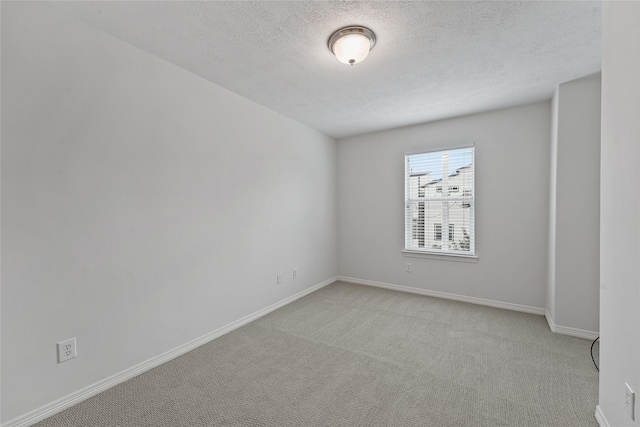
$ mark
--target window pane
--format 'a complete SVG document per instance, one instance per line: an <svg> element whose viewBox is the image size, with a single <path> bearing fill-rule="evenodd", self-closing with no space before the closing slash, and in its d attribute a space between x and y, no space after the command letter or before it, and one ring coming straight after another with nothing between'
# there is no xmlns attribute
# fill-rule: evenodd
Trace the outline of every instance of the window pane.
<svg viewBox="0 0 640 427"><path fill-rule="evenodd" d="M450 245L451 250L469 252L470 250L471 215L472 211L471 207L464 207L462 202L455 202L450 204L449 209Z"/></svg>

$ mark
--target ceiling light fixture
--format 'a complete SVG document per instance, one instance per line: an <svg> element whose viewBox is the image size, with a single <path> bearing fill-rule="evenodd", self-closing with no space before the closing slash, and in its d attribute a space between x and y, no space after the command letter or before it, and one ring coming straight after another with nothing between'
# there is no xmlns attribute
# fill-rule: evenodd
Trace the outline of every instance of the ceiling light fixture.
<svg viewBox="0 0 640 427"><path fill-rule="evenodd" d="M350 26L341 29L332 34L328 41L328 46L340 62L347 64L353 65L360 62L366 58L370 51L374 46L376 42L375 34L369 29L361 26Z"/></svg>

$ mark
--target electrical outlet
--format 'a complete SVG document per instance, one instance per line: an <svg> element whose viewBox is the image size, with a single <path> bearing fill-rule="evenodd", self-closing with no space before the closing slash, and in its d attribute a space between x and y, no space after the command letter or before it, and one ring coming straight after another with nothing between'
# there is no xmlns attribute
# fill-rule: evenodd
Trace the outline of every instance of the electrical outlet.
<svg viewBox="0 0 640 427"><path fill-rule="evenodd" d="M281 284L282 282L282 274L277 274L277 284Z"/></svg>
<svg viewBox="0 0 640 427"><path fill-rule="evenodd" d="M411 273L412 271L412 264L410 263L406 263L406 272Z"/></svg>
<svg viewBox="0 0 640 427"><path fill-rule="evenodd" d="M57 343L58 363L61 363L70 359L77 357L76 337Z"/></svg>
<svg viewBox="0 0 640 427"><path fill-rule="evenodd" d="M293 268L293 275L292 273L293 279L297 279L298 273L297 268Z"/></svg>
<svg viewBox="0 0 640 427"><path fill-rule="evenodd" d="M632 420L636 419L635 418L634 410L635 402L635 394L628 384L626 382L625 385L625 407L627 412Z"/></svg>

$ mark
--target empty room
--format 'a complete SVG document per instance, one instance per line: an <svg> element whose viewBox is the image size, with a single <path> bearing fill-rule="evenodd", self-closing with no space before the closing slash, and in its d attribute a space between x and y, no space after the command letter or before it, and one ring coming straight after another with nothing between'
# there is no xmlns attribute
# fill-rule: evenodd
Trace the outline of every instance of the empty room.
<svg viewBox="0 0 640 427"><path fill-rule="evenodd" d="M1 1L1 140L0 427L215 426L640 427L640 344L640 1L7 1Z"/></svg>

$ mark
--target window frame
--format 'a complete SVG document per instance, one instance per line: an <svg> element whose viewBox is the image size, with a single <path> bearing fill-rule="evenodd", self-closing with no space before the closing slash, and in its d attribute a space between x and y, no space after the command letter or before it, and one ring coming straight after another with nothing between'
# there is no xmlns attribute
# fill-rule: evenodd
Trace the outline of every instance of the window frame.
<svg viewBox="0 0 640 427"><path fill-rule="evenodd" d="M475 242L476 231L475 226L476 222L475 215L476 180L476 148L475 144L462 145L436 148L409 152L404 152L405 167L404 171L405 191L405 224L404 228L405 234L405 243L402 251L404 256L413 257L438 259L452 261L477 262L478 258ZM451 187L458 187L455 196L451 196L452 191L447 191L446 199L440 197L445 194L442 188L439 193L436 186L436 193L441 204L443 199L452 202L459 202L463 204L463 209L470 209L469 232L470 237L469 241L470 251L465 251L436 248L428 248L423 246L419 248L411 245L409 240L414 232L413 220L410 214L412 203L420 203L415 199L411 199L409 195L410 188L409 158L414 155L458 150L471 148L472 180L471 190L463 191L458 184ZM447 238L447 244L455 240L450 240L452 227L445 230L441 223L441 238ZM471 191L471 199L464 195ZM435 223L432 232L436 236ZM453 229L455 238L455 230L460 228L454 226ZM445 243L442 239L438 242ZM424 200L425 204L430 200Z"/></svg>

